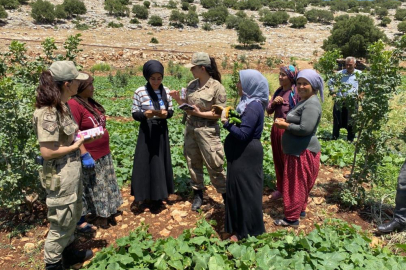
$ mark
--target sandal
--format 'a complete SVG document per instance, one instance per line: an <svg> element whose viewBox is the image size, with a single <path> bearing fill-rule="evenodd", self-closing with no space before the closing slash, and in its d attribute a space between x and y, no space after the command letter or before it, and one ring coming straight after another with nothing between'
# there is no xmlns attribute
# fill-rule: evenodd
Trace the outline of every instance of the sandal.
<svg viewBox="0 0 406 270"><path fill-rule="evenodd" d="M299 226L299 222L298 220L294 221L289 221L285 219L278 219L274 221L274 224L278 226L291 227L297 228Z"/></svg>
<svg viewBox="0 0 406 270"><path fill-rule="evenodd" d="M280 199L284 197L283 196L282 193L277 190L273 192L269 197L270 200L275 201Z"/></svg>
<svg viewBox="0 0 406 270"><path fill-rule="evenodd" d="M97 231L97 227L92 224L85 222L83 223L79 225L78 224L76 228L79 233L95 233ZM83 224L87 224L85 225L83 227Z"/></svg>

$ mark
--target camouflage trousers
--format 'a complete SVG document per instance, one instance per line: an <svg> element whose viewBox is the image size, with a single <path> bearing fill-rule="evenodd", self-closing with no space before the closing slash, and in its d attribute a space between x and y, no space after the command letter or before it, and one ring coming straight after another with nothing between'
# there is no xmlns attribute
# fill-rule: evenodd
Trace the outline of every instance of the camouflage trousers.
<svg viewBox="0 0 406 270"><path fill-rule="evenodd" d="M223 146L220 140L220 131L219 126L217 123L213 125L207 125L198 122L194 123L188 123L186 124L184 144L184 155L186 159L191 177L191 184L193 189L198 190L204 190L203 164L205 164L209 174L211 182L219 193L226 193L226 179L223 167L224 161L224 153Z"/></svg>
<svg viewBox="0 0 406 270"><path fill-rule="evenodd" d="M80 152L76 154L73 153L62 158L55 160L56 172L60 180L60 186L57 190L52 192L47 190L48 219L50 223L50 228L45 242L44 251L44 261L48 264L53 264L59 262L62 258L62 253L67 246L72 243L74 239L73 235L76 228L76 225L81 216L82 206L82 195L83 191L82 176L82 167L80 159Z"/></svg>

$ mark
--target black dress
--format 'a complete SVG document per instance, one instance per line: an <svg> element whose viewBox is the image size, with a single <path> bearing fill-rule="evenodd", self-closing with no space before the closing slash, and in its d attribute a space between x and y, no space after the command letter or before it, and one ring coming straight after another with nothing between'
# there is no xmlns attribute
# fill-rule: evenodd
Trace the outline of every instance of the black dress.
<svg viewBox="0 0 406 270"><path fill-rule="evenodd" d="M263 177L263 148L260 139L263 127L263 122L264 114L262 105L257 102L251 102L244 111L240 128L227 123L223 126L231 132L225 139L225 152L227 160L227 184L226 211L225 228L226 232L235 234L240 239L250 236L256 236L265 232L262 209Z"/></svg>
<svg viewBox="0 0 406 270"><path fill-rule="evenodd" d="M167 107L168 114L166 119L147 119L142 111L132 113L133 118L140 123L138 138L135 150L132 175L131 188L131 193L135 198L136 202L147 200L152 200L156 201L165 199L174 192L173 173L171 161L170 146L169 142L167 120L173 115L173 111L170 105L170 108ZM147 95L141 87L135 91L141 94L145 100Z"/></svg>

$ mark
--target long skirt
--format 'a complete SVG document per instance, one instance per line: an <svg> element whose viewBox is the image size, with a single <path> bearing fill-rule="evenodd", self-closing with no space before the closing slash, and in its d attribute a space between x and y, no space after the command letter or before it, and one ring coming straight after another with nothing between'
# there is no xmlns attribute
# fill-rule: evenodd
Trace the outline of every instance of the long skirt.
<svg viewBox="0 0 406 270"><path fill-rule="evenodd" d="M281 193L283 193L283 184L284 166L284 162L285 156L282 149L282 136L285 130L277 128L274 124L271 130L271 142L274 164L274 165L276 176L276 184L277 190Z"/></svg>
<svg viewBox="0 0 406 270"><path fill-rule="evenodd" d="M171 161L170 147L168 133L167 120L152 120L141 121L137 144L135 150L133 168L131 186L131 194L134 195L136 202L147 200L162 200L168 198L168 196L174 192L173 173Z"/></svg>
<svg viewBox="0 0 406 270"><path fill-rule="evenodd" d="M307 202L310 192L313 187L318 175L320 164L320 152L314 153L308 150L306 150L301 153L299 157L291 155L285 155L285 164L283 184L283 197L285 218L290 221L294 221L299 219L301 211L305 211L307 206Z"/></svg>
<svg viewBox="0 0 406 270"><path fill-rule="evenodd" d="M114 169L113 161L110 153L95 161L95 167L91 169L83 169L83 183L84 187L83 198L83 205L82 216L88 214L94 214L100 217L106 218L116 213L118 208L122 205L123 201L119 186L118 185Z"/></svg>
<svg viewBox="0 0 406 270"><path fill-rule="evenodd" d="M226 232L235 234L240 239L250 236L256 236L265 232L262 208L263 176L263 148L261 142L255 139L247 143L244 143L236 139L230 134L226 137L225 144L225 152L227 160L226 201L226 211L225 228Z"/></svg>

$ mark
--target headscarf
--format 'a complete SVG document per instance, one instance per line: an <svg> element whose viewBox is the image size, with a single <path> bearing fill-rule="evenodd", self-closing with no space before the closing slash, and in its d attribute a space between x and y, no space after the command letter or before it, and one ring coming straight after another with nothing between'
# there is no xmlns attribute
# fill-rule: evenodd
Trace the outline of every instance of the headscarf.
<svg viewBox="0 0 406 270"><path fill-rule="evenodd" d="M242 89L243 94L238 105L236 109L242 115L247 105L253 101L258 101L262 103L264 111L267 105L269 97L269 88L267 79L262 75L259 71L251 69L243 70L239 72Z"/></svg>
<svg viewBox="0 0 406 270"><path fill-rule="evenodd" d="M82 93L87 87L93 84L94 79L89 73L83 72L84 73L89 75L89 78L86 80L80 80L79 82L78 90L76 95L72 97L75 100L92 114L99 123L100 121L100 114L93 108L95 107L101 114L105 114L105 110L103 106L92 98L90 97L88 98L88 102L87 102L81 97L78 94ZM94 104L94 107L92 106L90 104Z"/></svg>
<svg viewBox="0 0 406 270"><path fill-rule="evenodd" d="M152 88L149 82L150 77L154 74L157 73L161 74L163 79L164 75L164 68L162 64L158 61L156 60L148 60L143 66L143 75L146 80L147 80L146 89L152 101L155 110L159 110L160 106L157 94L155 92ZM167 95L165 89L164 90L163 85L162 83L159 87L160 92L163 103L164 102L166 109L168 109L169 104L168 106Z"/></svg>
<svg viewBox="0 0 406 270"><path fill-rule="evenodd" d="M299 71L295 66L291 65L287 66L283 66L279 69L283 71L287 74L287 75L292 84L296 84L296 78Z"/></svg>
<svg viewBox="0 0 406 270"><path fill-rule="evenodd" d="M297 76L297 79L302 78L306 79L310 84L312 87L316 95L318 91L319 92L322 103L324 101L324 97L323 93L324 87L324 82L322 78L315 70L311 69L304 69L299 72Z"/></svg>

